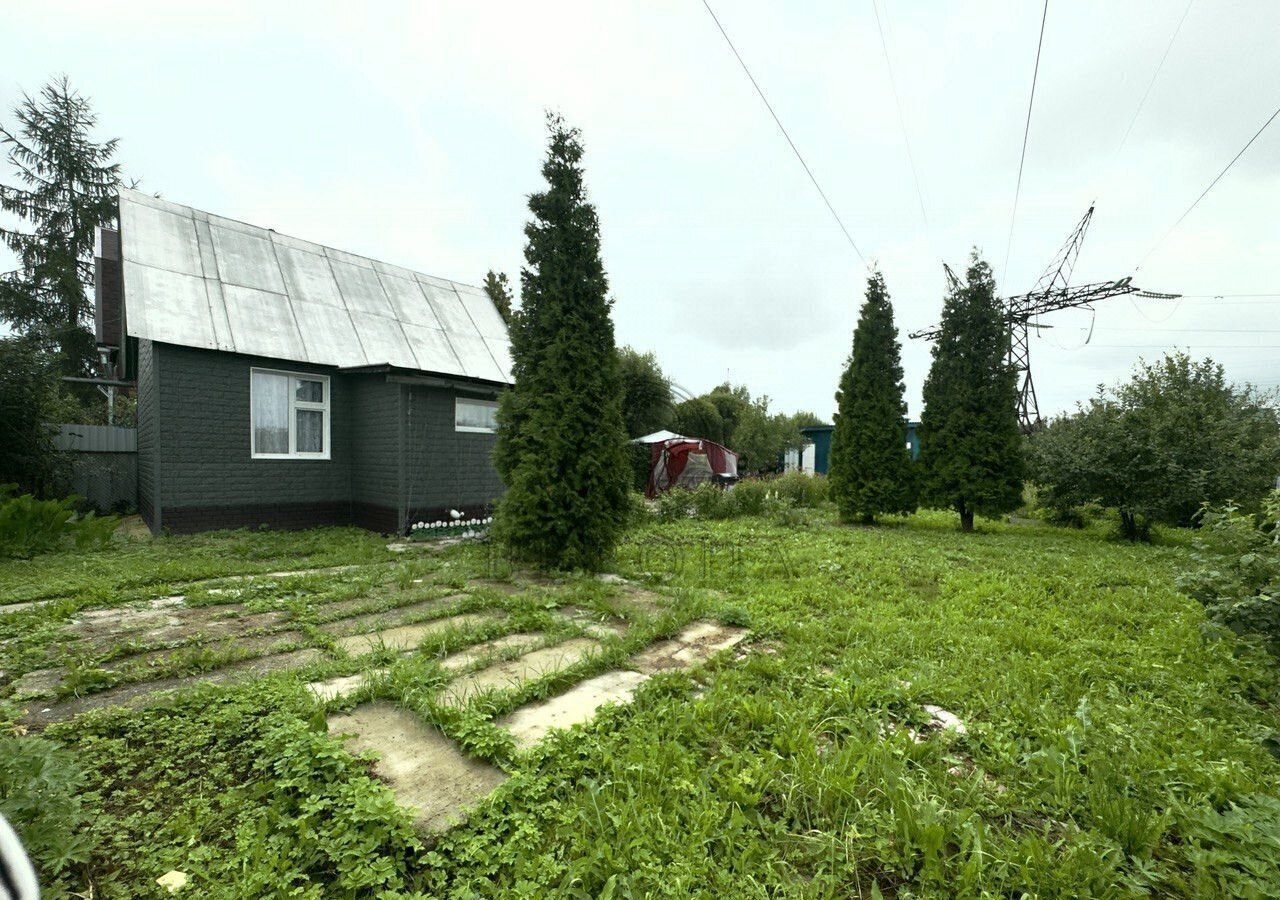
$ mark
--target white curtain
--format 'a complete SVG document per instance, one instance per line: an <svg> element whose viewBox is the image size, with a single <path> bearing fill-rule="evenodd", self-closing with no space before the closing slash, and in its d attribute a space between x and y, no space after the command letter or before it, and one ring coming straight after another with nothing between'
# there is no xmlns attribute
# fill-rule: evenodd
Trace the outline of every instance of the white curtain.
<svg viewBox="0 0 1280 900"><path fill-rule="evenodd" d="M324 451L323 440L323 421L324 413L319 410L298 409L296 413L297 420L296 443L296 451L300 453L320 453Z"/></svg>
<svg viewBox="0 0 1280 900"><path fill-rule="evenodd" d="M253 405L254 453L288 454L289 450L289 378L283 375L261 372L253 372Z"/></svg>

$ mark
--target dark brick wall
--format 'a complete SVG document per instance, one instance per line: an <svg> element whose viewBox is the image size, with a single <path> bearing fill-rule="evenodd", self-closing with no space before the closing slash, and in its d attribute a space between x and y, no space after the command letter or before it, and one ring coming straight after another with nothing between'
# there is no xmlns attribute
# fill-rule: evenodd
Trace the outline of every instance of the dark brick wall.
<svg viewBox="0 0 1280 900"><path fill-rule="evenodd" d="M156 501L158 485L158 443L156 377L155 361L152 341L138 341L137 410L137 501L139 513L154 533L162 526L156 516Z"/></svg>
<svg viewBox="0 0 1280 900"><path fill-rule="evenodd" d="M352 502L397 511L400 501L399 471L400 467L402 386L386 382L384 375L352 376L344 379L351 395L354 419L352 434L351 498ZM396 530L396 522L392 521L389 531Z"/></svg>
<svg viewBox="0 0 1280 900"><path fill-rule="evenodd" d="M227 505L205 505L178 507L166 505L164 509L164 526L172 532L184 533L220 529L269 527L277 529L298 530L325 525L351 525L351 504L344 501L323 503L262 503Z"/></svg>
<svg viewBox="0 0 1280 900"><path fill-rule="evenodd" d="M162 491L163 515L166 519L169 507L260 505L279 503L329 504L350 501L350 395L339 377L331 381L331 448L329 460L257 459L251 458L250 370L253 366L312 374L331 374L333 370L317 366L158 344L162 374L159 384L163 478Z"/></svg>
<svg viewBox="0 0 1280 900"><path fill-rule="evenodd" d="M406 525L421 520L434 520L447 516L448 509L455 508L466 513L468 517L487 515L504 490L492 461L496 435L455 431L455 396L473 396L479 399L493 399L493 395L475 394L446 389L414 386L407 389L406 408L407 442L405 488L409 509Z"/></svg>
<svg viewBox="0 0 1280 900"><path fill-rule="evenodd" d="M152 528L181 532L233 527L303 528L315 525L352 523L387 533L399 531L416 517L442 518L451 507L466 511L469 517L486 514L503 489L491 460L495 436L454 431L454 389L388 383L384 375L338 373L331 368L142 341L139 354L139 505ZM250 370L255 367L331 376L331 458L327 460L264 460L251 457Z"/></svg>

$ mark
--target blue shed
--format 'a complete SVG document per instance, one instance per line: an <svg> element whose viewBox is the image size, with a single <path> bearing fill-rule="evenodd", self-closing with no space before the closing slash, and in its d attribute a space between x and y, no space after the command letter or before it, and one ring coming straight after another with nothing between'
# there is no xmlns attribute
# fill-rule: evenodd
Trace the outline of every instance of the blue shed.
<svg viewBox="0 0 1280 900"><path fill-rule="evenodd" d="M813 444L815 449L814 458L814 474L828 474L832 436L834 429L833 425L802 426L800 430ZM917 431L920 422L907 420L907 444L913 459L919 458L920 446Z"/></svg>

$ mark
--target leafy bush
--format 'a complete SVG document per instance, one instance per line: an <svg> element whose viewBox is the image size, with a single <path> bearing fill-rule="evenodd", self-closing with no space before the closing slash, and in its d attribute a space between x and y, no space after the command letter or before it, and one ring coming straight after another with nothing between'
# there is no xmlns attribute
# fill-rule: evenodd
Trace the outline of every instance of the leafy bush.
<svg viewBox="0 0 1280 900"><path fill-rule="evenodd" d="M628 463L632 478L632 484L635 490L643 492L647 485L652 459L650 445L628 442L626 451Z"/></svg>
<svg viewBox="0 0 1280 900"><path fill-rule="evenodd" d="M762 479L747 479L736 484L730 489L739 515L749 516L754 515L763 515L767 497L770 491L769 483Z"/></svg>
<svg viewBox="0 0 1280 900"><path fill-rule="evenodd" d="M79 792L85 780L73 754L51 741L39 737L0 737L0 812L14 827L44 881L54 878L71 866L88 861L92 843L87 834L88 817L82 808ZM51 892L49 896L63 896Z"/></svg>
<svg viewBox="0 0 1280 900"><path fill-rule="evenodd" d="M78 550L105 545L110 540L119 523L118 516L99 517L93 512L78 516L74 508L75 498L56 500L38 500L30 494L14 496L16 485L0 485L0 558L25 558L52 551L70 539Z"/></svg>
<svg viewBox="0 0 1280 900"><path fill-rule="evenodd" d="M1230 803L1225 811L1200 810L1190 813L1182 830L1188 847L1187 854L1194 867L1193 883L1188 886L1193 896L1214 896L1247 898L1280 896L1280 799L1260 794L1243 797L1240 803Z"/></svg>
<svg viewBox="0 0 1280 900"><path fill-rule="evenodd" d="M1244 514L1232 503L1218 510L1205 506L1200 517L1202 527L1196 539L1194 554L1200 569L1179 579L1179 587L1204 604L1211 620L1226 626L1239 634L1259 636L1275 653L1280 653L1280 490L1275 490L1263 501L1261 511L1255 515Z"/></svg>
<svg viewBox="0 0 1280 900"><path fill-rule="evenodd" d="M706 482L693 489L674 488L658 495L658 517L664 521L678 521L683 519L718 520L750 516L765 516L782 525L795 525L807 523L810 517L806 511L825 505L830 499L827 479L796 472L774 478L744 479L728 489Z"/></svg>
<svg viewBox="0 0 1280 900"><path fill-rule="evenodd" d="M0 481L16 481L23 490L43 495L51 489L65 469L66 458L54 446L53 431L46 423L67 420L55 358L36 339L9 337L0 340L0 434Z"/></svg>
<svg viewBox="0 0 1280 900"><path fill-rule="evenodd" d="M1232 499L1252 508L1268 490L1280 464L1280 421L1267 395L1249 386L1239 387L1228 381L1222 366L1208 359L1197 362L1178 352L1154 364L1140 364L1131 381L1099 392L1088 404L1034 432L1029 443L1032 476L1040 487L1041 501L1070 521L1070 510L1091 501L1119 511L1122 533L1131 540L1147 539L1152 523L1190 527L1204 502L1219 506Z"/></svg>
<svg viewBox="0 0 1280 900"><path fill-rule="evenodd" d="M657 495L657 510L659 519L663 521L674 521L691 517L695 511L692 496L692 491L680 488L674 488Z"/></svg>
<svg viewBox="0 0 1280 900"><path fill-rule="evenodd" d="M818 475L808 475L801 472L791 472L767 481L768 486L775 495L792 500L797 507L808 508L817 508L827 503L830 498L829 482L826 477Z"/></svg>

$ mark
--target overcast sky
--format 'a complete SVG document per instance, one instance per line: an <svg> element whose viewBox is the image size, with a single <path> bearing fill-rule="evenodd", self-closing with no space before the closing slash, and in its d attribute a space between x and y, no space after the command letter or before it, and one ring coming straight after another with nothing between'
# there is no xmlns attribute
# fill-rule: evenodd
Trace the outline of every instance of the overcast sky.
<svg viewBox="0 0 1280 900"><path fill-rule="evenodd" d="M527 194L539 189L548 106L584 132L587 181L600 218L619 342L655 352L670 378L697 394L728 378L773 398L775 408L832 414L833 390L851 342L866 273L700 2L450 2L309 4L306 15L272 3L7 3L0 15L0 116L57 72L94 100L103 137L118 136L124 171L167 199L451 279L477 284L491 266L519 279ZM941 258L960 270L974 245L989 259L1004 292L1028 290L1092 201L1098 206L1073 281L1134 277L1143 288L1194 295L1280 294L1280 121L1263 135L1178 229L1160 238L1280 104L1280 2L1196 0L1136 121L1135 114L1186 6L1185 0L1051 2L1007 276L1005 253L1042 8L1038 2L878 2L923 201L917 193L871 0L795 4L712 0L713 7L864 254L884 270L903 337L908 401L914 418L928 364L927 346L904 335L937 320L944 288ZM1053 314L1031 352L1043 412L1058 412L1125 375L1138 357L1178 347L1221 360L1235 378L1280 385L1280 296L1103 301L1095 310Z"/></svg>

